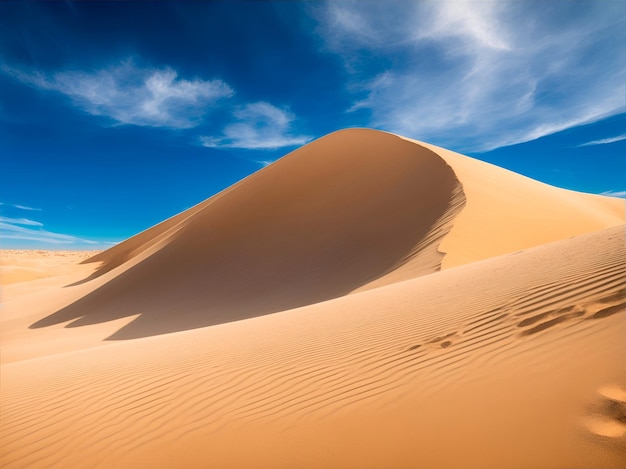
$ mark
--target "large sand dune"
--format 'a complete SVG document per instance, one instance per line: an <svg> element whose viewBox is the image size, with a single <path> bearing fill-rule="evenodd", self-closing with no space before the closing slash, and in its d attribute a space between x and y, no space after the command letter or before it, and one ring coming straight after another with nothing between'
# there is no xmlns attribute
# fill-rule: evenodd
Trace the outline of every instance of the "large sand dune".
<svg viewBox="0 0 626 469"><path fill-rule="evenodd" d="M74 320L73 326L104 322L140 313L136 320L115 334L112 338L133 338L212 325L293 308L345 295L379 278L412 260L411 276L438 270L442 255L437 250L437 242L449 229L450 220L462 204L462 192L452 169L432 151L390 135L362 131L354 135L335 134L294 152L272 166L189 211L180 220L174 219L119 246L95 257L104 263L103 271L136 253L148 254L92 293L60 311L36 323L35 328Z"/></svg>
<svg viewBox="0 0 626 469"><path fill-rule="evenodd" d="M218 468L626 467L625 262L623 201L558 189L444 149L381 132L355 128L331 134L300 149L210 199L88 260L37 279L15 277L4 289L0 437L3 468ZM18 254L5 269L20 270Z"/></svg>

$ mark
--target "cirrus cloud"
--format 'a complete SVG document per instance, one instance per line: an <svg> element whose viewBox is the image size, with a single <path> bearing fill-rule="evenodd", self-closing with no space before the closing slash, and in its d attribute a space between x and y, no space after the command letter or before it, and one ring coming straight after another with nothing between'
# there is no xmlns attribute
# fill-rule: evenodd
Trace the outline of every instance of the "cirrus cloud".
<svg viewBox="0 0 626 469"><path fill-rule="evenodd" d="M600 195L603 195L613 197L622 198L626 198L626 190L612 190L610 191L606 191L601 193Z"/></svg>
<svg viewBox="0 0 626 469"><path fill-rule="evenodd" d="M199 138L203 146L213 148L231 148L253 150L268 150L301 145L310 141L312 137L301 135L295 135L291 133L291 125L296 117L290 112L266 102L256 102L240 107L233 112L234 122L227 125L219 137L205 136Z"/></svg>
<svg viewBox="0 0 626 469"><path fill-rule="evenodd" d="M602 139L595 140L591 141L578 145L580 147L600 145L604 145L626 140L626 134L623 134L618 136Z"/></svg>
<svg viewBox="0 0 626 469"><path fill-rule="evenodd" d="M2 202L0 202L0 206L6 206L11 207L17 209L29 211L40 211L43 209L39 208L36 208L28 206L17 204L9 204Z"/></svg>
<svg viewBox="0 0 626 469"><path fill-rule="evenodd" d="M43 223L34 220L23 218L0 217L0 239L3 244L8 240L23 242L35 242L43 246L51 246L63 245L70 246L92 245L99 244L94 241L70 235L48 231L43 228Z"/></svg>
<svg viewBox="0 0 626 469"><path fill-rule="evenodd" d="M511 2L458 0L431 2L375 2L345 1L329 2L314 10L325 50L342 57L352 79L348 89L356 99L349 110L369 113L369 125L463 151L483 151L527 141L624 112L626 49L615 45L622 43L626 11L624 2L589 1L572 6L572 2L555 0L550 2Z"/></svg>
<svg viewBox="0 0 626 469"><path fill-rule="evenodd" d="M69 97L76 106L91 115L108 117L118 124L127 124L141 126L164 127L181 129L194 127L200 123L202 118L217 100L231 97L234 93L233 89L221 80L184 79L179 77L177 72L171 68L140 68L131 61L127 60L118 65L90 72L72 70L46 74L39 72L30 72L4 66L4 72L33 87L57 92Z"/></svg>

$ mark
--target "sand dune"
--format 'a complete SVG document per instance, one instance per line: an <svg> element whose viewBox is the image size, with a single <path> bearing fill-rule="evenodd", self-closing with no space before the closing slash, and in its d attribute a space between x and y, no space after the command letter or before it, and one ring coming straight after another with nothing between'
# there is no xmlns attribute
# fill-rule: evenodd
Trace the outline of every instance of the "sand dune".
<svg viewBox="0 0 626 469"><path fill-rule="evenodd" d="M347 134L336 133L292 153L280 161L186 213L185 217L170 219L164 224L96 257L106 271L133 253L144 252L148 244L154 251L84 298L33 325L40 328L73 320L71 327L110 321L135 314L141 315L111 338L127 339L212 325L293 308L342 296L374 282L378 285L391 282L382 278L391 271L395 281L439 270L442 254L437 251L438 242L450 229L450 221L463 204L462 192L452 169L433 152L392 135L367 131L354 131ZM403 275L397 275L401 264Z"/></svg>
<svg viewBox="0 0 626 469"><path fill-rule="evenodd" d="M457 154L452 164L426 147L391 134L363 129L353 129L332 134L296 151L217 196L91 259L102 263L96 275L119 267L123 271L88 295L31 325L36 328L72 321L70 327L102 323L139 314L135 320L112 335L111 339L128 339L213 325L303 306L430 273L440 270L442 260L450 265L473 261L621 223L618 201L609 198L566 192ZM468 214L462 219L468 189L470 194ZM464 177L460 182L456 175L456 166L462 166ZM446 238L454 223L457 228Z"/></svg>
<svg viewBox="0 0 626 469"><path fill-rule="evenodd" d="M1 331L2 353L0 460L5 468L287 468L626 467L626 374L624 370L626 277L623 200L564 191L440 148L377 131L355 129L333 133L302 148L208 200L78 265L59 266L56 275L38 279L17 279L6 287ZM20 269L19 255L10 264Z"/></svg>

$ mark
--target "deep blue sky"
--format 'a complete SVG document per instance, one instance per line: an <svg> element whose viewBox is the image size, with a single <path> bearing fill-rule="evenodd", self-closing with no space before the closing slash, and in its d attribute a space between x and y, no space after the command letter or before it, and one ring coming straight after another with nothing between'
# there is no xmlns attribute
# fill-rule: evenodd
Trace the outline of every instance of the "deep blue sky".
<svg viewBox="0 0 626 469"><path fill-rule="evenodd" d="M624 196L626 168L626 1L366 1L318 2L20 2L0 1L0 248L103 248L122 240L205 199L310 140L345 127L374 127L440 145L505 167L542 181L576 190Z"/></svg>

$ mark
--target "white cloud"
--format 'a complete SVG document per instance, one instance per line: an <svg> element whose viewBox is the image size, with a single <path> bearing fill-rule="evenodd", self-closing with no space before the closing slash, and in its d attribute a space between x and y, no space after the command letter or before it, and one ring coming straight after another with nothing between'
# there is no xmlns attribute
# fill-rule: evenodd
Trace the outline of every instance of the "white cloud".
<svg viewBox="0 0 626 469"><path fill-rule="evenodd" d="M412 41L435 40L440 41L450 39L458 42L457 47L474 50L475 54L485 50L507 51L511 50L506 30L498 21L500 5L494 2L485 1L481 2L457 1L452 4L448 2L439 2L423 5L418 15L426 15L432 20L421 24L414 32L411 37Z"/></svg>
<svg viewBox="0 0 626 469"><path fill-rule="evenodd" d="M40 208L36 208L15 204L17 205L13 205L13 207L18 209L30 211L41 211L41 209Z"/></svg>
<svg viewBox="0 0 626 469"><path fill-rule="evenodd" d="M39 222L32 220L24 218L12 218L0 216L0 223L10 224L14 225L37 226L43 226L43 224Z"/></svg>
<svg viewBox="0 0 626 469"><path fill-rule="evenodd" d="M0 206L6 206L22 210L31 211L40 211L43 210L39 208L35 208L27 206L16 204L9 204L2 202L0 202Z"/></svg>
<svg viewBox="0 0 626 469"><path fill-rule="evenodd" d="M580 145L577 146L581 147L588 146L601 145L613 143L621 141L626 140L626 134L623 134L618 136L614 137L596 140L584 143Z"/></svg>
<svg viewBox="0 0 626 469"><path fill-rule="evenodd" d="M623 190L619 191L609 191L603 192L599 195L612 196L610 197L626 198L626 190Z"/></svg>
<svg viewBox="0 0 626 469"><path fill-rule="evenodd" d="M621 2L584 2L571 9L572 2L549 2L445 1L433 2L374 2L344 1L330 2L314 12L320 22L319 31L327 49L341 56L353 78L349 88L356 98L351 111L369 111L369 125L464 151L482 151L536 139L546 135L623 112L626 89L626 49L620 47L626 9Z"/></svg>
<svg viewBox="0 0 626 469"><path fill-rule="evenodd" d="M220 80L182 79L172 68L153 69L136 67L131 61L126 61L117 66L92 72L74 71L57 72L49 76L38 72L30 73L3 66L4 71L29 85L37 88L59 92L71 98L75 105L89 114L108 117L121 124L176 128L189 128L197 125L210 106L220 99L231 97L235 93L227 84Z"/></svg>
<svg viewBox="0 0 626 469"><path fill-rule="evenodd" d="M17 219L14 218L0 217L0 243L6 240L14 240L22 242L37 242L40 246L51 245L65 245L78 246L86 244L91 245L97 244L97 242L69 235L51 232L43 229L43 224L33 220L21 218Z"/></svg>
<svg viewBox="0 0 626 469"><path fill-rule="evenodd" d="M310 141L312 137L301 135L293 135L290 131L291 125L296 117L290 112L265 102L256 102L241 107L232 114L237 121L227 125L223 130L222 135L218 137L204 136L200 139L204 146L214 148L234 148L255 150L276 149L285 147L301 145Z"/></svg>

